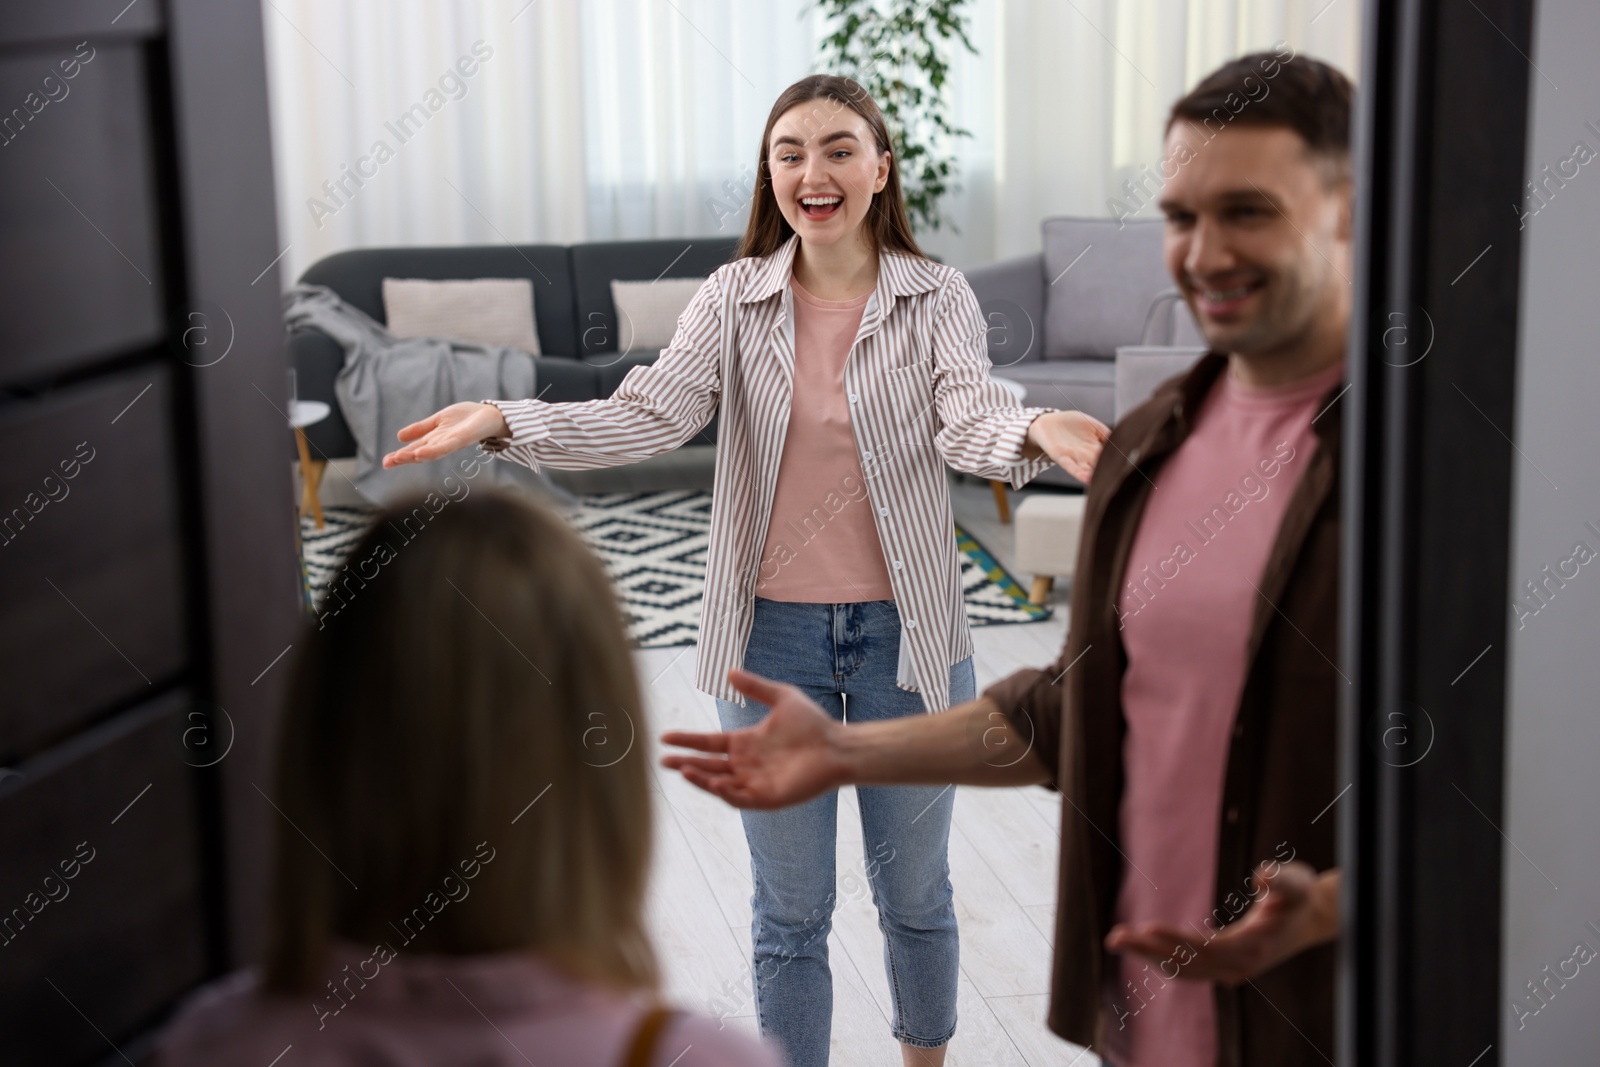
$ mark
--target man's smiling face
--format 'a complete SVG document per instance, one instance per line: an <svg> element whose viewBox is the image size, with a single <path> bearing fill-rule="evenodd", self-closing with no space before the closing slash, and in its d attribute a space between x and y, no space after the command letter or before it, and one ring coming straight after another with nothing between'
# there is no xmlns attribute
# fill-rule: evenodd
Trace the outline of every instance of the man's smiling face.
<svg viewBox="0 0 1600 1067"><path fill-rule="evenodd" d="M1160 205L1166 218L1164 256L1169 270L1212 348L1249 357L1267 355L1309 343L1331 328L1343 329L1349 307L1350 220L1349 181L1328 161L1313 157L1297 132L1280 126L1231 126L1207 141L1206 132L1181 118L1171 126L1166 144L1168 158L1183 162L1163 188Z"/></svg>

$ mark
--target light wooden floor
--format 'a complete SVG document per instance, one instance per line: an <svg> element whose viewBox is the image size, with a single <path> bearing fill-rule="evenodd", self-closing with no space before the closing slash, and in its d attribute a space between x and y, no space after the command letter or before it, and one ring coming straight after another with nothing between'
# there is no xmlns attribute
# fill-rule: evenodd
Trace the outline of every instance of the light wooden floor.
<svg viewBox="0 0 1600 1067"><path fill-rule="evenodd" d="M1045 1028L1058 847L1058 797L1041 786L1018 790L958 789L950 846L950 866L961 939L958 1029L946 1062L952 1065L1095 1065L1096 1057L1057 1038ZM728 1024L756 1033L751 981L748 851L737 812L657 766L657 855L650 902L651 927L666 971L668 995L679 1004L727 1019ZM866 888L860 826L853 788L841 793L838 845L839 903L829 944L835 991L832 1063L838 1067L898 1067L900 1053L889 1032L890 1004L876 914ZM693 688L694 648L637 652L652 736L670 728L717 729L714 702ZM1055 658L1065 631L1064 590L1056 590L1057 615L1047 622L974 629L978 690L1023 666L1042 666ZM953 485L958 520L1010 568L1010 528L998 523L989 489L981 484Z"/></svg>

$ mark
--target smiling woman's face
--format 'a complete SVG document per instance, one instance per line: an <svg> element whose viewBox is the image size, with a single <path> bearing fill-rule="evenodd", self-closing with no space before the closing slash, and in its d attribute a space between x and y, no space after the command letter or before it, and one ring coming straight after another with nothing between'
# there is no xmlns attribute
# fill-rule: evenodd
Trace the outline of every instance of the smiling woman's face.
<svg viewBox="0 0 1600 1067"><path fill-rule="evenodd" d="M817 99L797 105L781 115L772 128L767 159L773 192L782 215L804 242L825 245L858 234L876 195L886 185L890 163L888 152L879 153L867 122L852 109L833 100Z"/></svg>

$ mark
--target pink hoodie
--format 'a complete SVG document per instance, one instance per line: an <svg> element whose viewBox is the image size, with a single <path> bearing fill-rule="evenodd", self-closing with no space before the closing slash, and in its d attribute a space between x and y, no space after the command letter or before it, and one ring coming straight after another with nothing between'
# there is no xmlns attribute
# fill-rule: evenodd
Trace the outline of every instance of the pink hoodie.
<svg viewBox="0 0 1600 1067"><path fill-rule="evenodd" d="M257 975L246 970L226 977L190 996L165 1034L156 1062L164 1067L235 1064L283 1067L360 1064L364 1067L415 1067L468 1064L478 1067L570 1067L619 1064L636 1027L650 1004L641 996L630 996L578 982L526 952L459 957L406 955L362 950L345 942L334 946L325 984L302 996L265 995L257 991ZM678 1014L662 1032L651 1063L664 1067L782 1067L778 1055L765 1045L706 1016Z"/></svg>

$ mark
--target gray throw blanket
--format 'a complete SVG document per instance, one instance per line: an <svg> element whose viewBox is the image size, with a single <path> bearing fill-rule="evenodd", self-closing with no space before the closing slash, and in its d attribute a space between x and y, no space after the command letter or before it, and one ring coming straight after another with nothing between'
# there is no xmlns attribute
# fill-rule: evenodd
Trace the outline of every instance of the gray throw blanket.
<svg viewBox="0 0 1600 1067"><path fill-rule="evenodd" d="M400 446L396 433L403 427L455 402L535 396L535 368L531 355L513 348L426 338L396 339L386 329L325 286L299 285L283 294L287 328L314 328L334 339L344 349L344 364L336 379L336 400L357 444L356 491L381 507L406 494L434 492L459 498L466 480L460 464L476 453L472 447L442 459L384 470L381 457ZM524 465L509 462L480 460L477 475L497 485L515 485L531 489L569 508L576 499Z"/></svg>

